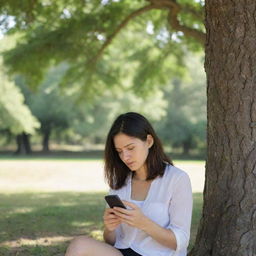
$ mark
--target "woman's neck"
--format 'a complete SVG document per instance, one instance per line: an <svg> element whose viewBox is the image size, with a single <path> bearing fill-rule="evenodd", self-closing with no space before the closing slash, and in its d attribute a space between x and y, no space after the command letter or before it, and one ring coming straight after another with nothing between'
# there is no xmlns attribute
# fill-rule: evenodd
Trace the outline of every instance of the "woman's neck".
<svg viewBox="0 0 256 256"><path fill-rule="evenodd" d="M147 171L145 167L141 169L136 171L135 172L133 176L133 179L136 180L143 181L147 180Z"/></svg>

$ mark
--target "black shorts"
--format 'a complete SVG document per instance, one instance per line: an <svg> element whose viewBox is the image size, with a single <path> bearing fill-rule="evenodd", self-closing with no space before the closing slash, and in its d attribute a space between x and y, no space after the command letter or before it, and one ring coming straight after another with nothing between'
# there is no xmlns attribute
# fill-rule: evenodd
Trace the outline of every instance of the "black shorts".
<svg viewBox="0 0 256 256"><path fill-rule="evenodd" d="M143 256L141 255L129 248L127 249L117 249L125 256Z"/></svg>

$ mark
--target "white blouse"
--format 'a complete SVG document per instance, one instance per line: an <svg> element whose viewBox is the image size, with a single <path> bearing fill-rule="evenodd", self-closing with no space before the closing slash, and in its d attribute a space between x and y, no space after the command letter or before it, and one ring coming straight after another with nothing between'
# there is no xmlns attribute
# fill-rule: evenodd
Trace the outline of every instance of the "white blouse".
<svg viewBox="0 0 256 256"><path fill-rule="evenodd" d="M172 231L175 235L177 242L177 249L175 251L160 244L142 230L132 227L126 224L120 224L116 231L116 238L115 247L121 249L130 248L143 256L185 256L187 253L187 247L189 243L190 231L192 212L192 191L189 176L183 171L175 167L168 164L166 167L163 177L158 177L152 182L146 198L141 207L142 212L149 218L161 226ZM126 185L117 190L110 190L110 194L117 194L123 200L132 202L131 195L131 174L127 179Z"/></svg>

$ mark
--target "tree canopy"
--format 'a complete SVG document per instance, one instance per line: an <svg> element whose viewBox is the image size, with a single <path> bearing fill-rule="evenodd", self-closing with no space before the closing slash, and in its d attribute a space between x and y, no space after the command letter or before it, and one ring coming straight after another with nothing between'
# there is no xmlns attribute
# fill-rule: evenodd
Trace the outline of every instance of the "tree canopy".
<svg viewBox="0 0 256 256"><path fill-rule="evenodd" d="M87 96L99 93L105 88L124 85L124 88L128 84L138 92L144 92L149 90L150 86L163 83L170 77L170 73L181 71L176 66L182 66L182 57L186 51L184 45L194 49L200 48L204 40L203 11L203 2L182 0L176 1L157 0L119 1L106 0L88 1L53 1L39 0L33 2L27 0L20 2L13 1L1 2L0 9L2 16L2 24L8 26L8 16L13 18L13 28L7 29L8 33L14 33L18 30L21 35L16 47L5 53L5 61L9 66L11 71L21 73L33 84L38 84L49 67L65 61L69 63L69 67L63 80L64 85L76 84L81 87ZM129 61L129 67L124 63ZM127 72L130 76L127 82Z"/></svg>
<svg viewBox="0 0 256 256"><path fill-rule="evenodd" d="M107 103L100 98L104 97L107 101L117 94L116 99L123 99L123 107L116 107L125 111L130 109L128 101L134 101L133 110L139 105L138 98L132 96L131 89L138 95L148 96L151 102L156 89L171 83L171 77L184 77L185 68L184 57L188 52L188 48L194 50L202 49L202 44L204 40L204 29L203 22L204 14L202 1L189 1L185 0L175 1L158 0L120 1L110 1L106 0L98 1L52 1L40 0L32 2L27 0L21 2L11 1L0 3L1 19L1 26L6 34L18 34L16 46L4 53L5 63L9 69L10 73L22 75L26 85L31 88L37 86L39 91L51 68L63 64L67 67L58 83L63 86L71 88L81 97L86 97L87 107L85 107L80 115L81 120L74 122L79 132L89 134L93 130L96 134L97 121L92 122L90 111L95 108L102 109L102 114L106 108L97 106L100 101ZM38 104L29 104L32 111L38 117L42 124L43 120L50 120L41 117L45 114L50 114L39 107L41 100L33 100ZM182 119L185 126L193 123L186 123L189 117L187 113ZM139 112L148 113L142 108L138 108ZM189 132L186 127L182 136ZM36 94L32 98L38 98L40 93ZM77 103L76 110L82 109ZM176 106L172 105L169 109L174 110ZM42 110L36 112L32 109ZM46 128L42 125L41 130ZM39 97L43 99L43 94Z"/></svg>
<svg viewBox="0 0 256 256"><path fill-rule="evenodd" d="M34 133L35 129L40 126L38 121L32 114L29 108L24 102L24 98L22 94L19 89L15 86L14 82L10 81L7 76L0 71L0 81L1 79L0 88L1 93L0 102L0 129L3 130L8 129L14 134L18 134L24 132L30 134Z"/></svg>
<svg viewBox="0 0 256 256"><path fill-rule="evenodd" d="M13 134L18 134L24 132L30 134L34 133L36 128L40 128L40 124L36 118L34 117L29 108L25 103L25 99L20 89L16 87L15 82L8 77L6 73L6 69L4 66L2 57L0 57L0 93L1 91L0 98L0 130L9 130ZM10 40L6 38L1 40L0 49L1 52L9 48L9 43L14 41Z"/></svg>

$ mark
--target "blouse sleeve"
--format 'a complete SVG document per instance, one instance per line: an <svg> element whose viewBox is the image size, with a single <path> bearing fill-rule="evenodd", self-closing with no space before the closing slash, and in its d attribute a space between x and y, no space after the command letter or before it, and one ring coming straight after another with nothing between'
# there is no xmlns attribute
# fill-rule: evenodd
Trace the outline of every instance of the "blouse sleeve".
<svg viewBox="0 0 256 256"><path fill-rule="evenodd" d="M168 228L172 230L175 235L177 243L177 247L176 251L184 250L188 247L190 235L191 220L192 214L193 199L192 194L192 190L190 181L189 176L185 173L183 173L176 182L174 186L173 195L169 206L169 210L170 222Z"/></svg>

